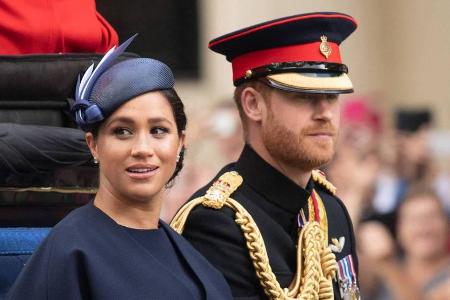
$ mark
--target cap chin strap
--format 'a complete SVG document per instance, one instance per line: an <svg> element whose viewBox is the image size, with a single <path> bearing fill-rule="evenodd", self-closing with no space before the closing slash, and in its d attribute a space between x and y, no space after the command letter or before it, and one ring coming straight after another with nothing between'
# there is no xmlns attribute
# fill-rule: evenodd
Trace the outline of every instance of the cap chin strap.
<svg viewBox="0 0 450 300"><path fill-rule="evenodd" d="M265 293L270 299L281 300L300 299L304 300L313 299L334 300L332 281L336 276L337 266L335 256L328 247L327 235L328 231L325 210L321 200L316 192L315 199L318 206L314 208L309 205L309 220L301 230L298 238L297 255L297 269L293 280L288 288L282 289L271 268L264 241L256 223L246 209L229 196L242 184L243 179L236 171L224 173L208 190L206 195L190 201L181 208L169 225L180 234L183 232L185 224L191 210L200 204L206 207L219 210L224 206L231 208L235 213L235 221L239 226L246 240L246 245L258 278ZM321 219L320 225L315 219L318 213ZM313 201L310 197L309 203ZM311 209L316 212L312 214Z"/></svg>

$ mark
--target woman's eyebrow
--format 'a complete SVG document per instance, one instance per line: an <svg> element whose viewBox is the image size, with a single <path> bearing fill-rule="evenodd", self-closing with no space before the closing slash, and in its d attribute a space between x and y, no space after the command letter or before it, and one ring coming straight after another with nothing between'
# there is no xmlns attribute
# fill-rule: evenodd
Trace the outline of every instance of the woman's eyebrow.
<svg viewBox="0 0 450 300"><path fill-rule="evenodd" d="M110 120L109 122L105 124L105 127L117 122L128 124L135 124L135 122L134 118L126 116L120 116ZM173 122L167 118L163 117L150 117L152 118L148 118L147 122L150 124L151 123L167 123L172 124Z"/></svg>
<svg viewBox="0 0 450 300"><path fill-rule="evenodd" d="M117 117L112 119L108 122L105 124L105 128L106 127L116 122L120 122L129 124L133 124L134 122L133 118L122 116L121 117Z"/></svg>
<svg viewBox="0 0 450 300"><path fill-rule="evenodd" d="M148 119L148 123L159 123L166 122L172 124L171 120L167 119L169 118L161 117L153 117L155 118L150 118Z"/></svg>

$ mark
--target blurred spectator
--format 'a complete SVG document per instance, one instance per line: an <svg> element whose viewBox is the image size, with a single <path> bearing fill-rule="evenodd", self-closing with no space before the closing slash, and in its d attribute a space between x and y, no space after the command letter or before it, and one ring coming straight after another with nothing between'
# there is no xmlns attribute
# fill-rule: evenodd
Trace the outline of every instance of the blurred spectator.
<svg viewBox="0 0 450 300"><path fill-rule="evenodd" d="M117 34L110 24L96 11L95 0L32 0L1 0L0 5L0 55L14 55L38 53L71 53L92 52L101 53L105 52L118 43L118 38Z"/></svg>
<svg viewBox="0 0 450 300"><path fill-rule="evenodd" d="M398 212L397 228L399 251L396 250L395 243L388 231L383 225L373 222L362 224L358 231L358 240L361 271L361 278L362 291L366 294L364 299L402 300L417 299L439 300L450 299L450 256L448 244L450 233L449 221L443 210L442 204L435 193L427 187L421 186L414 186L409 190L408 194L400 205Z"/></svg>
<svg viewBox="0 0 450 300"><path fill-rule="evenodd" d="M432 161L428 145L428 137L430 130L432 119L431 111L426 110L399 110L396 114L396 130L393 136L394 154L392 165L385 165L377 180L375 193L373 201L373 207L376 213L386 214L394 212L398 206L400 201L406 194L410 185L419 182L426 182L431 184L433 179Z"/></svg>
<svg viewBox="0 0 450 300"><path fill-rule="evenodd" d="M222 167L225 164L236 161L240 154L244 145L243 132L238 111L234 103L230 101L222 101L215 106L210 116L205 125L207 134L215 140L217 145L217 148L223 161L219 163Z"/></svg>
<svg viewBox="0 0 450 300"><path fill-rule="evenodd" d="M381 115L377 109L371 103L369 98L361 97L349 99L343 103L341 115L341 127L336 156L330 165L326 167L326 172L331 181L337 188L337 194L344 202L348 210L354 225L357 226L362 212L370 206L373 193L373 188L380 166L379 148L382 130L381 127Z"/></svg>

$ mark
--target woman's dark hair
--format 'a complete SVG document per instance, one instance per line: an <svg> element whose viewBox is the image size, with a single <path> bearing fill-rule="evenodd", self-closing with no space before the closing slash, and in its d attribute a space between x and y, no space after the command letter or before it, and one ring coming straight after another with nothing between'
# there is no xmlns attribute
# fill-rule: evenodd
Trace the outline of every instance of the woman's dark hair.
<svg viewBox="0 0 450 300"><path fill-rule="evenodd" d="M174 89L168 89L166 90L161 90L162 95L166 97L168 101L171 106L174 118L176 123L178 135L181 136L185 130L187 125L187 118L184 109L184 105L180 98ZM181 149L174 173L169 180L166 186L170 187L172 183L174 178L178 175L182 168L184 159L185 149L184 144Z"/></svg>
<svg viewBox="0 0 450 300"><path fill-rule="evenodd" d="M168 101L172 109L173 115L176 123L178 136L181 136L185 130L187 125L187 118L184 109L184 105L180 98L174 89L167 89L163 90L158 90ZM181 149L174 173L173 174L166 185L168 187L170 187L172 183L174 178L178 175L182 168L184 159L185 149L184 145ZM103 120L91 126L87 132L91 132L95 139L98 135L99 129L101 125L105 120Z"/></svg>

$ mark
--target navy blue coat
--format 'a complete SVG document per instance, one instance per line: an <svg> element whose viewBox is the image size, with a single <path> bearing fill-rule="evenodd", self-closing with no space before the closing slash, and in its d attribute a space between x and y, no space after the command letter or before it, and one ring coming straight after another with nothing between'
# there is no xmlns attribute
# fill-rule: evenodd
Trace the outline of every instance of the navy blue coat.
<svg viewBox="0 0 450 300"><path fill-rule="evenodd" d="M88 204L71 213L51 230L49 235L25 266L6 299L66 299L134 299L188 299L189 292L168 267L158 261L150 252L128 234L125 228L119 225L92 204ZM231 293L222 275L182 237L173 231L166 223L159 223L184 261L201 284L206 299L231 299Z"/></svg>

